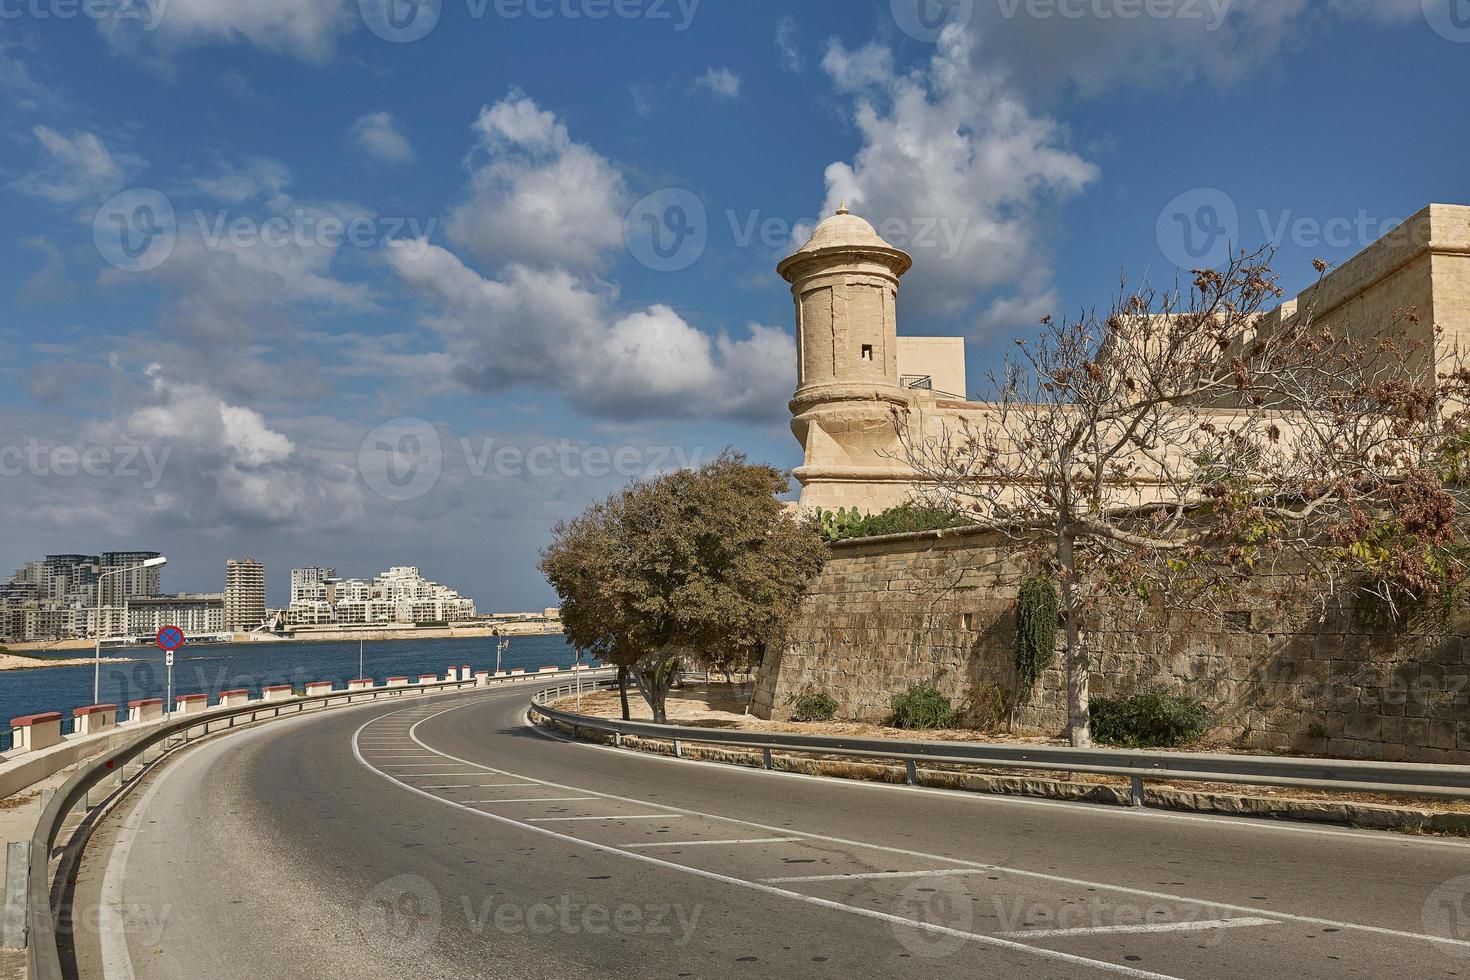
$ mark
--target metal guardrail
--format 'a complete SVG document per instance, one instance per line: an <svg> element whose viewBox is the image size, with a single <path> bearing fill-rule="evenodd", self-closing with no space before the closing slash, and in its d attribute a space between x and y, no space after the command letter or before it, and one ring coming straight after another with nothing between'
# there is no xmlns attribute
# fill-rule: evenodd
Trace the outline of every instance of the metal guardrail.
<svg viewBox="0 0 1470 980"><path fill-rule="evenodd" d="M772 768L771 752L776 751L904 761L909 784L916 784L918 764L982 766L996 768L1077 772L1130 777L1132 804L1143 806L1144 783L1149 779L1234 783L1346 792L1470 799L1470 766L1437 765L1306 758L1025 745L820 736L665 725L588 716L550 706L548 702L572 694L576 688L565 686L536 693L531 712L574 729L670 741L679 755L686 742L762 750L764 767Z"/></svg>
<svg viewBox="0 0 1470 980"><path fill-rule="evenodd" d="M30 860L26 891L26 936L31 980L64 980L51 897L50 863L56 842L69 815L80 803L89 806L90 793L101 783L114 777L120 786L130 781L124 769L157 745L163 750L151 759L142 758L143 766L135 776L164 754L191 741L197 731L200 738L211 733L211 726L233 729L242 718L245 724L286 714L300 714L310 706L357 703L476 688L478 683L472 679L341 691L272 702L256 701L243 706L174 717L124 746L107 753L85 765L58 790L43 810L30 844ZM488 678L492 688L514 682L537 681L537 673ZM174 746L168 741L183 736Z"/></svg>

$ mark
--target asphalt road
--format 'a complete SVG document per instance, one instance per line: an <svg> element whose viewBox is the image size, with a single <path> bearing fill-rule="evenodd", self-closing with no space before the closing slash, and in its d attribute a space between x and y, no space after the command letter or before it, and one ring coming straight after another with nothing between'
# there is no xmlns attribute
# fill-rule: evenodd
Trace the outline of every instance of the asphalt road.
<svg viewBox="0 0 1470 980"><path fill-rule="evenodd" d="M341 708L200 743L155 772L108 818L83 861L76 892L78 973L113 980L256 978L891 976L976 977L1470 977L1470 842L976 795L813 778L693 763L559 740L526 726L524 690L429 699L419 705Z"/></svg>

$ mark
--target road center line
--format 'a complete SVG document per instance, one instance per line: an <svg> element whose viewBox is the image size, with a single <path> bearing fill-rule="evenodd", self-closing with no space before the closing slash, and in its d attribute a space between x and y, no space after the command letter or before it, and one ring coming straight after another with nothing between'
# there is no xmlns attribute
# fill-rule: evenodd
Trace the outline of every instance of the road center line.
<svg viewBox="0 0 1470 980"><path fill-rule="evenodd" d="M1041 930L1024 930L998 934L1002 937L1016 939L1036 939L1118 934L1132 934L1198 931L1276 925L1281 923L1277 920L1257 917L1240 917L1227 919L1181 922L1166 922L1098 927L1087 927Z"/></svg>
<svg viewBox="0 0 1470 980"><path fill-rule="evenodd" d="M597 799L596 797L580 796L570 797L530 798L499 799L472 801L465 801L470 803L481 804L539 803L578 801L585 801Z"/></svg>
<svg viewBox="0 0 1470 980"><path fill-rule="evenodd" d="M649 819L679 819L680 815L661 814L645 814L602 816L579 816L532 818L526 818L529 823L622 820Z"/></svg>
<svg viewBox="0 0 1470 980"><path fill-rule="evenodd" d="M810 875L766 878L760 880L770 883L817 882L850 880L870 880L881 879L972 875L984 873L985 869L975 868L929 870Z"/></svg>
<svg viewBox="0 0 1470 980"><path fill-rule="evenodd" d="M660 842L632 843L620 845L629 848L637 849L646 848L699 846L720 845L739 845L802 842L803 838L793 837L773 837L769 838L756 838L725 840L707 840Z"/></svg>

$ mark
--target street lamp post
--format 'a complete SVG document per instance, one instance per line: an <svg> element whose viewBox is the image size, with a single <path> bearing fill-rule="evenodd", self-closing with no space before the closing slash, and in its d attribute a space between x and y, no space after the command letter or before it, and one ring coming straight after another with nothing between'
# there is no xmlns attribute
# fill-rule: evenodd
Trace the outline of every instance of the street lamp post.
<svg viewBox="0 0 1470 980"><path fill-rule="evenodd" d="M164 565L167 560L163 555L145 560L140 564L103 572L98 575L96 586L96 599L95 604L96 614L94 642L94 696L92 701L94 705L100 702L100 644L102 628L101 614L102 602L102 581L108 576Z"/></svg>

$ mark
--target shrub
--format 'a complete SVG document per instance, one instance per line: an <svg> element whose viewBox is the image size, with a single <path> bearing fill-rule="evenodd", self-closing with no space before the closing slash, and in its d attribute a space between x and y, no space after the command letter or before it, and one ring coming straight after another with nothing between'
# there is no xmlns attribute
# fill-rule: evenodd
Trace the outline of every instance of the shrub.
<svg viewBox="0 0 1470 980"><path fill-rule="evenodd" d="M1010 693L1004 686L977 681L971 688L962 715L966 727L985 732L998 730L1005 723L1009 710L1011 699Z"/></svg>
<svg viewBox="0 0 1470 980"><path fill-rule="evenodd" d="M892 508L875 515L862 515L855 509L841 509L836 512L824 511L819 514L820 531L824 540L828 542L893 534L952 528L968 525L970 521L947 510L905 504Z"/></svg>
<svg viewBox="0 0 1470 980"><path fill-rule="evenodd" d="M892 699L892 724L898 728L916 730L929 730L955 727L958 721L958 713L947 698L932 684L920 684L912 687L904 693Z"/></svg>
<svg viewBox="0 0 1470 980"><path fill-rule="evenodd" d="M792 720L799 722L827 721L833 718L839 706L838 702L829 694L809 690L791 698L791 702L793 709Z"/></svg>
<svg viewBox="0 0 1470 980"><path fill-rule="evenodd" d="M1212 714L1202 702L1184 695L1173 693L1161 687L1153 687L1124 698L1096 698L1091 701L1090 711L1094 735L1098 741L1108 744L1131 747L1173 747L1196 741L1214 724Z"/></svg>

